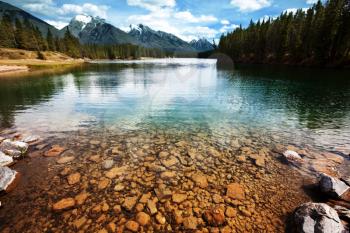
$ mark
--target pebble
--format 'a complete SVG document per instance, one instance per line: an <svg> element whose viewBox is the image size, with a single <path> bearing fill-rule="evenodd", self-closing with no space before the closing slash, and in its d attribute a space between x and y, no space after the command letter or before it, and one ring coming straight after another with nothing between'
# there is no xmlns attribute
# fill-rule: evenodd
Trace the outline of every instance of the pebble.
<svg viewBox="0 0 350 233"><path fill-rule="evenodd" d="M137 196L133 197L126 197L122 206L127 210L130 211L133 209L137 202L138 198Z"/></svg>
<svg viewBox="0 0 350 233"><path fill-rule="evenodd" d="M172 195L172 201L175 203L181 203L185 201L187 199L187 195L185 194L180 194L176 193Z"/></svg>
<svg viewBox="0 0 350 233"><path fill-rule="evenodd" d="M73 185L79 182L80 182L81 175L79 174L81 173L76 173L69 175L67 178L67 180L69 185Z"/></svg>
<svg viewBox="0 0 350 233"><path fill-rule="evenodd" d="M139 223L138 223L134 221L128 221L128 223L127 221L125 225L126 229L127 229L133 232L138 232L139 228Z"/></svg>
<svg viewBox="0 0 350 233"><path fill-rule="evenodd" d="M53 210L57 211L64 210L71 208L75 206L75 200L72 198L64 198L66 199L61 199L61 200L53 204Z"/></svg>
<svg viewBox="0 0 350 233"><path fill-rule="evenodd" d="M71 162L76 159L75 158L74 156L66 156L68 157L63 157L57 160L58 165L59 164L63 164Z"/></svg>
<svg viewBox="0 0 350 233"><path fill-rule="evenodd" d="M187 230L196 230L197 228L198 223L198 219L195 217L192 216L185 218L183 222L184 228Z"/></svg>
<svg viewBox="0 0 350 233"><path fill-rule="evenodd" d="M143 212L139 212L136 216L136 221L142 226L148 225L151 219L149 215Z"/></svg>
<svg viewBox="0 0 350 233"><path fill-rule="evenodd" d="M105 160L104 162L103 160L102 167L107 170L108 169L112 168L114 164L114 161L112 160Z"/></svg>

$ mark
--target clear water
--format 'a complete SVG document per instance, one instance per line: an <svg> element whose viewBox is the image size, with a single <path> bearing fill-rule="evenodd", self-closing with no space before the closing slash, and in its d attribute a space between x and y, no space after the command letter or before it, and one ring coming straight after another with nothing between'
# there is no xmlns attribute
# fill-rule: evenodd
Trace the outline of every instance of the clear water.
<svg viewBox="0 0 350 233"><path fill-rule="evenodd" d="M121 207L126 197L151 193L151 199L160 198L156 189L165 188L173 193L186 193L188 199L180 205L169 200L162 200L156 204L158 210L167 220L162 226L155 216L151 216L150 224L140 229L146 232L187 232L185 224L175 222L174 211L181 211L183 219L194 215L198 221L197 229L205 231L213 227L201 218L203 213L214 206L226 209L231 208L232 216L226 216L225 223L219 227L222 232L284 232L286 218L300 204L319 197L306 188L315 182L315 175L320 172L328 172L340 176L349 176L350 126L350 71L320 70L270 66L237 66L234 70L217 68L215 60L181 59L143 61L99 62L60 72L35 74L24 77L0 78L0 136L11 137L15 136L38 135L40 147L32 146L27 157L16 163L12 168L23 174L20 183L10 194L0 195L0 232L75 232L79 229L88 232L98 232L112 222L117 225L118 232L123 231L126 220L134 220L138 211L149 213L146 206L140 203L130 212ZM91 194L84 203L62 212L52 211L52 204L63 198L74 197L83 192ZM289 147L305 154L302 165L295 167L281 161L280 147L284 150ZM49 158L42 156L56 143L68 150L61 156L74 156L74 161L63 164L57 163L58 158ZM224 196L229 183L238 183L246 195L244 199L231 201ZM110 179L102 165L102 160L114 160L114 167L122 167L126 169L122 174ZM208 187L197 187L192 176L199 172L208 180ZM67 184L67 175L77 172L81 175L80 182L73 185ZM161 166L172 174L173 178L164 178L163 170L151 169L150 165ZM106 202L109 207L107 211L99 212L94 209ZM110 184L102 188L99 184L107 179ZM173 166L164 165L164 159L169 163L176 162ZM122 190L114 190L115 185L122 185ZM82 219L86 220L82 226L77 227ZM99 159L89 159L97 154Z"/></svg>
<svg viewBox="0 0 350 233"><path fill-rule="evenodd" d="M103 129L123 128L127 129L146 128L152 126L164 127L168 125L197 126L204 127L212 131L241 127L254 131L263 130L272 135L279 136L293 144L301 144L306 143L325 150L350 149L350 73L346 71L300 69L291 67L255 66L238 67L234 70L221 70L217 68L215 60L181 59L117 62L90 65L62 74L41 75L34 77L0 79L0 123L2 127L14 127L33 133L55 133L93 126Z"/></svg>

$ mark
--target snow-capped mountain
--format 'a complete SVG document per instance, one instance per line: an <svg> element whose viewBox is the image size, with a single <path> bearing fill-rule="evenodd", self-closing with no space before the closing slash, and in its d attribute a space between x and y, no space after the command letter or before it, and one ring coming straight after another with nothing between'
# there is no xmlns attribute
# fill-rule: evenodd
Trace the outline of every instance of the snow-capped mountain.
<svg viewBox="0 0 350 233"><path fill-rule="evenodd" d="M145 25L140 24L138 25L130 25L130 30L128 34L139 41L142 46L150 48L157 48L174 51L195 51L195 49L187 42L179 38L172 34L161 31L156 31Z"/></svg>
<svg viewBox="0 0 350 233"><path fill-rule="evenodd" d="M198 51L209 51L214 49L213 43L212 45L207 39L203 38L202 38L198 40L192 40L190 43L190 45Z"/></svg>
<svg viewBox="0 0 350 233"><path fill-rule="evenodd" d="M138 45L149 48L156 48L171 51L184 51L191 52L212 50L213 46L205 39L202 39L189 43L172 34L161 31L156 31L147 26L141 24L137 25L130 25L130 29L129 32L125 32L106 22L104 19L87 15L77 15L70 21L69 25L60 31L63 36L67 29L76 37L79 38L80 42L87 44L101 44L105 45L114 44L131 44Z"/></svg>
<svg viewBox="0 0 350 233"><path fill-rule="evenodd" d="M95 17L87 15L78 15L70 21L69 25L62 29L62 35L68 27L69 31L83 43L90 44L126 44L128 43L137 45L139 44L134 38L130 36L125 32L119 29L108 23L103 19L99 17Z"/></svg>

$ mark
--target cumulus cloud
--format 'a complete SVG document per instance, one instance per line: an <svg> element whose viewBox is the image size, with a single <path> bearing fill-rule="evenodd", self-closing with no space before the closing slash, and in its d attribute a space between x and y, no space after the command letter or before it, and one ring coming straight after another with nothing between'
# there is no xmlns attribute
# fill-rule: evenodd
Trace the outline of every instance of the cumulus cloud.
<svg viewBox="0 0 350 233"><path fill-rule="evenodd" d="M136 6L141 7L147 9L151 11L155 11L160 9L163 8L170 8L175 7L176 3L176 1L174 0L127 0L128 5L132 6Z"/></svg>
<svg viewBox="0 0 350 233"><path fill-rule="evenodd" d="M229 25L230 23L230 21L226 20L221 20L221 24L224 25Z"/></svg>
<svg viewBox="0 0 350 233"><path fill-rule="evenodd" d="M201 15L197 16L192 14L189 10L179 11L176 7L176 0L127 0L127 3L131 6L140 7L149 11L148 14L142 14L132 15L128 17L127 22L129 24L137 24L141 23L154 29L171 33L187 41L203 37L210 38L214 38L219 32L212 28L210 28L208 24L214 23L219 21L214 15ZM126 25L121 25L120 28L126 28Z"/></svg>
<svg viewBox="0 0 350 233"><path fill-rule="evenodd" d="M67 27L68 22L64 21L50 20L45 20L46 22L60 30L61 29L65 27L66 25Z"/></svg>
<svg viewBox="0 0 350 233"><path fill-rule="evenodd" d="M94 16L98 16L103 18L107 18L107 11L109 8L108 6L102 5L98 6L90 3L84 3L83 5L67 4L63 4L61 8L59 10L58 8L58 13L62 15L70 15L85 14Z"/></svg>
<svg viewBox="0 0 350 233"><path fill-rule="evenodd" d="M240 11L245 12L250 12L259 10L263 8L268 7L271 5L271 0L231 0L231 5L239 9Z"/></svg>
<svg viewBox="0 0 350 233"><path fill-rule="evenodd" d="M174 15L175 18L184 20L188 22L194 23L207 22L217 22L218 20L217 18L211 15L201 15L197 17L196 17L189 11L183 11L179 12L176 12Z"/></svg>
<svg viewBox="0 0 350 233"><path fill-rule="evenodd" d="M240 26L235 24L231 24L229 25L225 25L222 27L221 27L219 31L222 33L224 33L232 31Z"/></svg>

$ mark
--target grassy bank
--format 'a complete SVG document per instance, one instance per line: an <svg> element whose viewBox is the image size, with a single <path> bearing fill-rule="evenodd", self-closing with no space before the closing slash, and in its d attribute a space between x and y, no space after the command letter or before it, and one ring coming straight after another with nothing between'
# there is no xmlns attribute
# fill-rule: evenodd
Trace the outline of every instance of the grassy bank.
<svg viewBox="0 0 350 233"><path fill-rule="evenodd" d="M38 52L34 51L29 51L18 49L0 48L0 75L6 75L14 73L23 72L27 72L39 70L54 69L68 67L84 63L84 59L74 59L64 54L57 52L41 52L40 57Z"/></svg>

